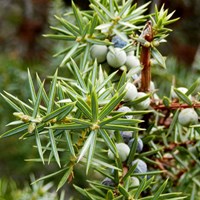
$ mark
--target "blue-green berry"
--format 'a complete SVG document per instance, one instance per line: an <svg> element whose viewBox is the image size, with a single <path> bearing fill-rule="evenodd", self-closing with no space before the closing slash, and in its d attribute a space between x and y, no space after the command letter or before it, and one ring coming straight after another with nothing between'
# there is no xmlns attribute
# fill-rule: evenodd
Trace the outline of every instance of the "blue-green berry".
<svg viewBox="0 0 200 200"><path fill-rule="evenodd" d="M130 149L128 145L124 143L118 143L117 142L116 147L120 160L123 162L127 159L130 152ZM108 157L112 160L116 159L115 158L115 156L113 152L109 149L108 152Z"/></svg>
<svg viewBox="0 0 200 200"><path fill-rule="evenodd" d="M135 110L136 109L144 110L149 108L151 101L149 97L139 103L135 105L134 106ZM138 91L137 98L141 98L146 96L147 94L143 92L139 92Z"/></svg>
<svg viewBox="0 0 200 200"><path fill-rule="evenodd" d="M129 70L133 68L135 68L139 66L140 66L140 62L138 58L136 56L132 55L128 55L126 60L125 64L128 69Z"/></svg>
<svg viewBox="0 0 200 200"><path fill-rule="evenodd" d="M121 112L131 112L132 110L127 106L123 106L121 107L116 111ZM128 119L132 119L134 117L131 115L125 115L124 118Z"/></svg>
<svg viewBox="0 0 200 200"><path fill-rule="evenodd" d="M107 177L101 182L102 184L102 185L114 187L115 185L114 181L111 179Z"/></svg>
<svg viewBox="0 0 200 200"><path fill-rule="evenodd" d="M187 127L191 125L196 124L198 121L198 116L196 112L193 108L188 108L181 110L181 112L179 114L178 118L178 122L183 126Z"/></svg>
<svg viewBox="0 0 200 200"><path fill-rule="evenodd" d="M118 36L117 35L113 37L111 42L113 43L115 48L122 48L126 46L127 44L127 42L123 40Z"/></svg>
<svg viewBox="0 0 200 200"><path fill-rule="evenodd" d="M134 171L136 173L146 173L147 171L147 165L144 161L140 159L138 159L134 160L132 163L131 162L132 166L136 164L137 164L137 165Z"/></svg>
<svg viewBox="0 0 200 200"><path fill-rule="evenodd" d="M107 46L105 45L99 45L95 44L93 45L92 46L90 52L91 56L93 59L97 59L97 62L100 63L104 62L106 59L107 54L108 50Z"/></svg>
<svg viewBox="0 0 200 200"><path fill-rule="evenodd" d="M125 88L126 92L124 98L124 100L125 102L134 100L134 98L135 100L138 94L138 92L136 86L132 83L128 82Z"/></svg>
<svg viewBox="0 0 200 200"><path fill-rule="evenodd" d="M114 68L119 68L123 65L125 64L126 60L126 54L124 50L120 48L110 48L110 50L107 54L106 58L109 65Z"/></svg>
<svg viewBox="0 0 200 200"><path fill-rule="evenodd" d="M120 131L121 137L122 135L123 141L127 144L128 144L132 137L133 132L131 131ZM130 147L130 146L129 145L129 147Z"/></svg>
<svg viewBox="0 0 200 200"><path fill-rule="evenodd" d="M143 142L139 137L137 140L137 149L136 150L138 153L142 151L143 149ZM132 138L128 143L128 145L131 149L133 143L135 139L136 138Z"/></svg>
<svg viewBox="0 0 200 200"><path fill-rule="evenodd" d="M133 177L130 178L130 182L131 186L136 187L138 187L140 184L140 182L138 178L133 176Z"/></svg>

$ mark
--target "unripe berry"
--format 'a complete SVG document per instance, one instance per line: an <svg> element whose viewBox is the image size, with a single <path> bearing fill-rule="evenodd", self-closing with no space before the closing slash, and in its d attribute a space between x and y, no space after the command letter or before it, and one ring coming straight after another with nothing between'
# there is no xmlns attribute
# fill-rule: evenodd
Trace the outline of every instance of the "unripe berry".
<svg viewBox="0 0 200 200"><path fill-rule="evenodd" d="M126 89L126 93L124 97L124 101L130 101L135 99L136 98L138 94L137 89L134 84L128 82L125 88Z"/></svg>
<svg viewBox="0 0 200 200"><path fill-rule="evenodd" d="M94 44L91 48L90 53L91 53L91 57L94 59L97 59L97 62L100 63L104 62L106 59L106 57L108 50L107 46L103 45L98 45Z"/></svg>
<svg viewBox="0 0 200 200"><path fill-rule="evenodd" d="M151 103L149 96L148 98L141 102L133 106L135 107L133 108L145 110L146 109L150 106L150 101ZM146 93L142 92L138 92L137 98L141 98L147 95Z"/></svg>
<svg viewBox="0 0 200 200"><path fill-rule="evenodd" d="M125 64L128 69L129 70L135 67L140 66L140 62L138 58L137 57L133 55L131 55L127 56L127 58Z"/></svg>
<svg viewBox="0 0 200 200"><path fill-rule="evenodd" d="M187 109L183 109L179 114L178 118L178 122L183 126L187 127L193 124L196 124L198 121L198 116L194 109L192 108L185 108Z"/></svg>
<svg viewBox="0 0 200 200"><path fill-rule="evenodd" d="M127 158L130 152L130 149L128 145L124 143L117 143L116 146L119 157L122 162L124 162ZM116 159L115 158L115 157L112 151L109 149L108 152L108 157L112 160Z"/></svg>
<svg viewBox="0 0 200 200"><path fill-rule="evenodd" d="M138 153L142 151L143 149L143 142L139 137L137 140L137 149L136 150ZM128 143L128 146L131 148L132 145L135 139L136 138L132 138Z"/></svg>
<svg viewBox="0 0 200 200"><path fill-rule="evenodd" d="M131 112L132 111L129 107L125 106L120 107L117 111L120 112ZM125 115L124 118L128 119L132 119L134 117L131 115Z"/></svg>
<svg viewBox="0 0 200 200"><path fill-rule="evenodd" d="M101 182L101 183L106 186L109 186L114 187L115 185L114 181L111 179L107 177Z"/></svg>
<svg viewBox="0 0 200 200"><path fill-rule="evenodd" d="M127 42L123 40L118 36L117 35L112 38L112 43L113 43L115 48L122 48L126 46L127 44Z"/></svg>
<svg viewBox="0 0 200 200"><path fill-rule="evenodd" d="M140 185L140 182L138 178L133 176L133 177L130 178L130 180L131 186L136 187Z"/></svg>
<svg viewBox="0 0 200 200"><path fill-rule="evenodd" d="M188 89L184 87L178 87L177 89L184 94L188 91ZM174 98L178 98L178 97L174 90L172 88L171 95L171 96L174 100ZM187 96L191 99L191 95Z"/></svg>
<svg viewBox="0 0 200 200"><path fill-rule="evenodd" d="M115 68L118 68L125 64L126 60L126 56L127 58L125 51L120 48L114 48L110 50L107 54L107 61L109 65Z"/></svg>
<svg viewBox="0 0 200 200"><path fill-rule="evenodd" d="M121 137L122 135L123 141L127 144L128 144L132 137L133 132L131 131L120 131ZM129 147L130 147L130 146L129 145Z"/></svg>
<svg viewBox="0 0 200 200"><path fill-rule="evenodd" d="M132 162L132 166L136 164L137 162L137 165L134 171L136 173L146 173L147 171L147 167L146 163L142 160L141 159L137 159Z"/></svg>

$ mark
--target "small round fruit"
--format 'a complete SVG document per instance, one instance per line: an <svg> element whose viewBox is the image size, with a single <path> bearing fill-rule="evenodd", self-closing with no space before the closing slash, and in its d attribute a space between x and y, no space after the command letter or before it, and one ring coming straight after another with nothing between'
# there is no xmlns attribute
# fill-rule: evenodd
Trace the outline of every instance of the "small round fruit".
<svg viewBox="0 0 200 200"><path fill-rule="evenodd" d="M139 138L138 137L137 144L137 149L136 150L138 153L142 151L143 149L143 141ZM128 146L131 148L132 145L135 139L136 138L132 138L128 143Z"/></svg>
<svg viewBox="0 0 200 200"><path fill-rule="evenodd" d="M135 105L134 106L135 109L139 109L144 110L149 108L151 101L149 97L147 98L143 101ZM138 92L137 98L141 98L147 95L146 93L142 92Z"/></svg>
<svg viewBox="0 0 200 200"><path fill-rule="evenodd" d="M130 180L131 186L136 187L138 187L140 184L140 182L138 178L133 176L130 178Z"/></svg>
<svg viewBox="0 0 200 200"><path fill-rule="evenodd" d="M179 114L178 118L178 122L183 126L187 127L193 124L196 124L198 121L198 116L194 109L192 108L185 108L187 109L183 109Z"/></svg>
<svg viewBox="0 0 200 200"><path fill-rule="evenodd" d="M131 112L132 110L127 106L123 106L121 107L116 111L121 112ZM124 118L128 119L132 119L134 117L131 115L125 115Z"/></svg>
<svg viewBox="0 0 200 200"><path fill-rule="evenodd" d="M100 63L104 62L106 59L107 54L108 50L107 46L103 45L98 45L94 44L91 48L90 52L91 54L92 59L97 59L97 62Z"/></svg>
<svg viewBox="0 0 200 200"><path fill-rule="evenodd" d="M137 97L138 93L136 86L133 84L128 82L125 88L126 92L125 96L124 97L124 101L129 101L133 100Z"/></svg>
<svg viewBox="0 0 200 200"><path fill-rule="evenodd" d="M118 36L117 35L113 37L111 42L113 43L115 48L122 48L126 46L127 44L127 42L122 39Z"/></svg>
<svg viewBox="0 0 200 200"><path fill-rule="evenodd" d="M134 171L136 173L146 173L147 171L147 167L146 163L142 160L141 159L137 159L132 162L132 166L136 164L137 162L137 165Z"/></svg>
<svg viewBox="0 0 200 200"><path fill-rule="evenodd" d="M178 87L177 89L184 94L188 91L188 89L184 87ZM177 99L178 97L178 96L174 90L172 89L171 93L171 97L174 99ZM191 99L191 95L187 96Z"/></svg>
<svg viewBox="0 0 200 200"><path fill-rule="evenodd" d="M137 57L133 55L131 55L127 56L127 58L125 64L128 69L129 70L138 66L140 66L140 62L138 58Z"/></svg>
<svg viewBox="0 0 200 200"><path fill-rule="evenodd" d="M124 143L117 143L116 146L119 157L122 162L124 162L127 158L130 152L130 149L128 145ZM109 148L108 153L108 157L112 160L116 159L115 158L115 156L111 150Z"/></svg>
<svg viewBox="0 0 200 200"><path fill-rule="evenodd" d="M111 179L107 177L101 182L102 184L102 185L114 187L115 185L114 181Z"/></svg>
<svg viewBox="0 0 200 200"><path fill-rule="evenodd" d="M106 56L108 64L112 67L117 68L118 68L125 64L126 60L126 56L127 58L125 51L120 48L112 48L107 54L107 56Z"/></svg>
<svg viewBox="0 0 200 200"><path fill-rule="evenodd" d="M132 131L120 131L121 137L122 135L123 141L127 144L128 144L132 137L133 133ZM130 147L130 146L129 145L129 147Z"/></svg>

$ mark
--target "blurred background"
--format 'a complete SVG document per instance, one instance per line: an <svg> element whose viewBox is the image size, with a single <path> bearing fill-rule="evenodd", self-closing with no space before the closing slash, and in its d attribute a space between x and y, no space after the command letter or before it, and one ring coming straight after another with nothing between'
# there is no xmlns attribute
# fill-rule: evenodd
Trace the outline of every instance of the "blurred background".
<svg viewBox="0 0 200 200"><path fill-rule="evenodd" d="M4 90L25 101L27 101L30 95L27 83L27 69L28 67L33 75L37 72L42 79L48 75L52 75L59 64L59 58L53 59L52 55L59 49L61 44L49 39L43 37L42 34L50 32L49 26L57 23L53 16L65 14L70 7L70 0L0 0L0 89L0 93ZM152 0L152 5L155 3L159 6L165 3L165 8L169 8L170 12L176 10L174 17L180 17L180 20L171 26L173 31L168 38L168 43L161 45L160 48L163 54L167 56L167 70L156 68L152 69L153 75L152 75L155 85L159 85L159 92L161 96L164 94L168 95L170 90L170 85L174 77L176 77L176 86L189 86L200 75L200 11L199 13L200 4L200 0L175 0L171 1L165 0ZM3 177L7 179L11 178L17 183L18 187L24 187L24 183L29 181L30 174L34 173L37 177L42 174L47 174L50 167L46 166L45 167L38 163L25 162L25 159L37 157L37 153L33 147L34 141L31 139L24 142L15 137L0 139L0 179ZM6 124L13 120L12 110L4 101L0 96L0 134L7 130ZM89 2L85 0L76 0L75 3L82 9L89 9ZM145 0L137 0L138 5L145 3ZM151 11L155 6L150 6Z"/></svg>

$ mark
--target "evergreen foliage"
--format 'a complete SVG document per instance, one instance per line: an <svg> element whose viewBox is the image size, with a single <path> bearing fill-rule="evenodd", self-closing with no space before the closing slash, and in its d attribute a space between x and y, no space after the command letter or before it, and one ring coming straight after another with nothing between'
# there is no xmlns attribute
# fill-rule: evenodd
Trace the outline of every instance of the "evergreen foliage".
<svg viewBox="0 0 200 200"><path fill-rule="evenodd" d="M75 176L74 171L76 166L85 166L85 172L88 178L88 188L83 188L74 184L75 189L82 195L81 199L106 200L116 199L160 200L199 199L200 180L199 139L200 126L197 117L185 126L179 123L180 119L179 113L186 108L191 108L195 115L199 115L199 95L196 91L200 80L195 81L185 93L172 85L172 91L176 93L176 98L169 96L159 97L155 88L154 83L151 79L151 67L158 66L166 68L165 59L158 50L159 43L166 42L166 38L171 31L167 26L179 19L171 19L174 12L170 13L163 5L159 10L156 5L154 13L146 14L150 2L138 7L132 0L123 1L109 0L90 0L90 10L82 11L72 2L72 11L61 17L55 16L62 27L50 27L56 33L44 35L46 37L67 42L67 47L59 52L54 56L63 56L60 66L64 68L69 75L59 74L59 67L52 78L49 89L45 89L45 82L36 74L36 86L29 70L28 75L31 98L25 102L7 92L1 94L4 99L15 111L16 120L7 125L15 127L1 135L2 138L18 134L21 139L27 139L34 136L39 157L31 160L45 164L56 163L58 167L56 171L38 179L35 182L54 176L62 175L57 187L58 190L68 183L70 184ZM133 139L130 146L126 144L122 132L131 132L130 140ZM88 175L92 171L102 175L102 179L97 179ZM138 64L131 65L127 60L130 55ZM74 16L74 23L67 20L69 16ZM124 106L130 108L126 111L119 111ZM138 140L143 148L138 152ZM111 67L110 60L114 63Z"/></svg>

